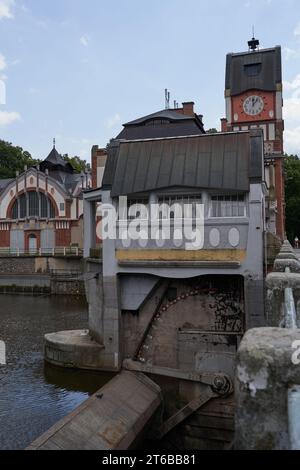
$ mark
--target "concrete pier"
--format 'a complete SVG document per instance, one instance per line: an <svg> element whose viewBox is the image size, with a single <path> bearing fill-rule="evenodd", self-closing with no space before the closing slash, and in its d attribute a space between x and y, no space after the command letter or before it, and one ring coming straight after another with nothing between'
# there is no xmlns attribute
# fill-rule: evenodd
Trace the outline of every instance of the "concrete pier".
<svg viewBox="0 0 300 470"><path fill-rule="evenodd" d="M161 403L161 394L159 386L144 375L124 371L113 379L94 395L30 445L27 450L126 450L134 447L136 439L140 438Z"/></svg>
<svg viewBox="0 0 300 470"><path fill-rule="evenodd" d="M72 368L98 370L102 368L101 352L104 347L91 338L88 330L75 330L73 331L64 331L45 335L45 346L44 357L47 362L53 365L68 368Z"/></svg>

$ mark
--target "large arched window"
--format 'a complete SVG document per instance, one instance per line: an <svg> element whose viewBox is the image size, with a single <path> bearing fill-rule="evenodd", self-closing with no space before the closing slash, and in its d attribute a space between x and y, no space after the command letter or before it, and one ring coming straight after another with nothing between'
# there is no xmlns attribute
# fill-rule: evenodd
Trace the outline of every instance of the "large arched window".
<svg viewBox="0 0 300 470"><path fill-rule="evenodd" d="M45 193L32 191L22 194L15 202L12 209L12 219L16 220L19 219L23 219L32 217L36 217L44 219L49 218L55 218L55 209L53 204L51 200L45 196Z"/></svg>

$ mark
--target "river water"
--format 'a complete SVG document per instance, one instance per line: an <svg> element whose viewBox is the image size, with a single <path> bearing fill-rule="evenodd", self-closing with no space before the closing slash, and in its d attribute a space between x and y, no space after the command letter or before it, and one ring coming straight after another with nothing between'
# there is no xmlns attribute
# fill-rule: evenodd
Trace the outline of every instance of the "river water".
<svg viewBox="0 0 300 470"><path fill-rule="evenodd" d="M84 300L68 296L41 296L37 297L1 295L0 300L0 339L6 343L6 355L7 365L0 367L0 450L14 449L23 449L55 423L74 409L109 380L112 374L61 369L45 364L43 358L43 334L65 330L87 328L88 317L86 304Z"/></svg>

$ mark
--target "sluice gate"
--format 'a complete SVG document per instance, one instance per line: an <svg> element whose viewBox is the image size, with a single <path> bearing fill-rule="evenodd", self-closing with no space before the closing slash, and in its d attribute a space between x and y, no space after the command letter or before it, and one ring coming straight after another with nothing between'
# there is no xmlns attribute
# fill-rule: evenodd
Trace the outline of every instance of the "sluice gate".
<svg viewBox="0 0 300 470"><path fill-rule="evenodd" d="M136 440L140 438L151 419L161 404L161 396L160 387L143 374L139 374L123 371L85 402L30 445L27 450L126 450L135 445Z"/></svg>

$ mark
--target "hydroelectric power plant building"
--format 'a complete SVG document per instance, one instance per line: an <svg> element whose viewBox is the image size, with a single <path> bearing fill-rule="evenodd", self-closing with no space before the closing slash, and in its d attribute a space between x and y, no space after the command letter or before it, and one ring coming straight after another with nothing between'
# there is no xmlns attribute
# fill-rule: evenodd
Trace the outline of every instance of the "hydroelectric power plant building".
<svg viewBox="0 0 300 470"><path fill-rule="evenodd" d="M73 168L57 151L54 145L49 155L39 166L24 170L24 172L11 179L0 180L0 249L2 253L13 256L26 254L37 255L48 255L73 249L74 253L83 248L83 207L82 192L91 186L91 177L89 173L81 174L76 173Z"/></svg>
<svg viewBox="0 0 300 470"><path fill-rule="evenodd" d="M148 374L160 386L164 397L165 420L156 432L161 439L172 430L178 430L176 438L184 442L185 448L219 448L231 442L235 407L233 398L237 352L244 335L250 329L267 325L265 302L265 279L268 266L267 253L270 247L268 240L279 243L284 238L283 150L281 48L258 50L258 40L251 39L248 52L228 55L226 71L226 119L222 119L222 132L205 133L201 115L196 114L192 102L159 111L125 124L121 133L104 149L92 148L93 188L84 192L84 237L85 283L89 309L89 331L60 332L46 336L45 358L51 364L106 371L123 371L113 405L117 408L119 397L123 398L124 383L129 383L134 394L136 378L145 376L128 372ZM171 237L159 240L141 237L124 239L121 235L123 228L132 221L132 214L123 209L124 197L127 201L127 209L157 204L202 205L204 211L203 245L198 249L186 248L191 240L185 234L181 240ZM99 228L99 204L108 213L119 214L116 236L106 238ZM174 213L169 219L172 234L184 221ZM212 417L217 428L215 433L202 429ZM193 210L190 217L192 226L197 221ZM247 374L241 374L240 380L247 383ZM104 391L104 398L110 399L109 390ZM99 441L99 424L94 422ZM158 216L157 223L163 225L163 217ZM101 257L98 251L102 234ZM139 417L146 414L141 406ZM54 427L51 436L57 435ZM142 393L138 397L144 402Z"/></svg>
<svg viewBox="0 0 300 470"><path fill-rule="evenodd" d="M281 240L284 235L284 204L282 164L283 146L281 47L259 50L259 41L251 39L248 52L227 55L225 100L227 118L222 120L222 133L204 134L202 117L195 114L192 103L184 103L182 108L167 109L125 124L122 132L109 144L104 172L93 169L102 177L97 183L98 188L84 194L85 214L85 258L89 257L91 249L96 247L96 224L95 211L97 203L113 205L118 212L119 197L126 196L129 204L168 202L201 202L204 206L204 246L199 250L187 250L184 239L180 247L170 240L158 246L153 240L144 241L134 240L125 247L122 239L103 240L101 274L96 296L90 288L90 334L104 345L101 355L103 368L119 369L125 358L135 359L135 367L172 367L176 370L188 369L194 371L212 367L211 360L219 367L218 356L226 370L233 368L234 356L240 340L247 329L265 325L264 280L267 268L268 240ZM103 162L101 151L94 148L94 164Z"/></svg>

